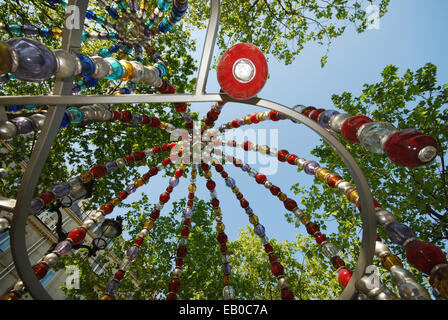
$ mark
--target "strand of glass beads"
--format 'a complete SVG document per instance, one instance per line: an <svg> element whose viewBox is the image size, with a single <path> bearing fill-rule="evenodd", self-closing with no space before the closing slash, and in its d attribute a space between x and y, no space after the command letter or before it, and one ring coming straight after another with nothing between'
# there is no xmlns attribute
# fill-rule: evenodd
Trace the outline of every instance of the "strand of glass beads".
<svg viewBox="0 0 448 320"><path fill-rule="evenodd" d="M162 33L165 33L172 30L175 24L180 21L186 12L188 8L188 0L173 0L173 6L169 16L165 17L161 23L159 24L158 31ZM159 3L163 2L169 6L169 2L165 0L159 0Z"/></svg>
<svg viewBox="0 0 448 320"><path fill-rule="evenodd" d="M203 169L204 177L207 180L206 185L207 189L210 191L211 201L212 206L215 214L216 225L216 229L218 233L217 238L218 243L220 247L220 251L222 255L222 271L224 280L223 297L226 300L233 300L235 296L234 291L232 284L231 271L231 267L228 260L228 249L227 244L228 238L225 232L225 226L223 222L222 213L220 206L220 202L217 197L216 190L215 192L216 183L212 179L212 174L210 170L210 166L202 162L201 167Z"/></svg>
<svg viewBox="0 0 448 320"><path fill-rule="evenodd" d="M213 127L219 116L226 102L217 102L212 106L210 110L207 114L204 120L204 122L201 129L201 134L202 134L207 130Z"/></svg>
<svg viewBox="0 0 448 320"><path fill-rule="evenodd" d="M38 27L34 25L30 24L26 24L22 25L15 23L6 24L0 21L0 32L10 32L14 36L18 36L25 35L31 37L38 37L58 39L62 39L62 35L63 31L57 27L49 27L51 28L43 27Z"/></svg>
<svg viewBox="0 0 448 320"><path fill-rule="evenodd" d="M177 293L180 288L180 277L182 273L183 261L184 256L187 252L187 243L190 232L191 219L194 213L194 205L193 201L195 197L195 189L196 187L195 182L197 174L197 168L193 164L191 173L190 184L188 188L189 191L187 204L184 213L184 217L183 226L181 230L181 234L178 247L176 252L176 256L175 267L172 276L172 278L168 285L168 289L169 291L166 296L166 300L177 300ZM183 176L184 172L181 168L175 171L175 177L179 178Z"/></svg>
<svg viewBox="0 0 448 320"><path fill-rule="evenodd" d="M250 222L254 227L255 234L259 237L271 264L271 272L278 280L278 284L281 291L281 296L282 300L293 300L294 296L284 276L284 268L280 262L278 262L273 248L270 244L265 232L265 227L259 223L259 219L253 212L248 201L244 197L237 187L234 179L229 176L217 159L214 159L211 163L219 174L220 173L226 184L230 188L231 188L236 197L239 201L241 206L247 214Z"/></svg>
<svg viewBox="0 0 448 320"><path fill-rule="evenodd" d="M135 240L133 245L128 249L118 271L114 275L113 279L109 281L104 294L99 300L112 300L119 289L120 283L129 269L132 263L138 255L145 238L149 235L149 231L154 227L155 221L160 217L160 212L165 204L170 200L170 195L173 190L179 183L179 177L175 176L170 178L169 185L164 193L160 194L159 198L159 202L151 213L149 219L145 222L144 226L139 235ZM179 165L184 169L183 165ZM181 176L183 176L183 172Z"/></svg>

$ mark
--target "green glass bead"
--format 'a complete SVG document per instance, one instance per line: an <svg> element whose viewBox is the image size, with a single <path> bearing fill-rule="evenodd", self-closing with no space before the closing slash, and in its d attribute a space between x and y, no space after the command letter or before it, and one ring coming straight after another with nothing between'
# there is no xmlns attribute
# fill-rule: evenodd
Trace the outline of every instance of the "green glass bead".
<svg viewBox="0 0 448 320"><path fill-rule="evenodd" d="M109 40L116 41L117 39L117 33L113 32L110 32L109 35Z"/></svg>
<svg viewBox="0 0 448 320"><path fill-rule="evenodd" d="M82 41L85 42L88 38L88 32L84 30L83 29L82 36Z"/></svg>
<svg viewBox="0 0 448 320"><path fill-rule="evenodd" d="M97 15L96 18L96 22L100 24L100 25L104 25L106 22L106 18L100 15Z"/></svg>
<svg viewBox="0 0 448 320"><path fill-rule="evenodd" d="M13 23L12 24L8 24L8 28L11 33L15 35L20 35L22 32L22 27L20 25Z"/></svg>
<svg viewBox="0 0 448 320"><path fill-rule="evenodd" d="M119 1L117 4L118 8L123 11L126 11L126 5L123 1Z"/></svg>
<svg viewBox="0 0 448 320"><path fill-rule="evenodd" d="M36 105L26 105L25 104L24 109L29 110L35 110L39 107Z"/></svg>
<svg viewBox="0 0 448 320"><path fill-rule="evenodd" d="M107 49L106 48L102 48L99 53L101 57L106 58L111 56L111 52Z"/></svg>

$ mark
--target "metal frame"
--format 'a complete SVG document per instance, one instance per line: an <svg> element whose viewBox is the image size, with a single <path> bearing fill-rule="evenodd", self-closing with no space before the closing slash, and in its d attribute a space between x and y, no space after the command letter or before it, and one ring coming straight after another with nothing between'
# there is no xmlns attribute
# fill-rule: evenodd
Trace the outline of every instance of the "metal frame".
<svg viewBox="0 0 448 320"><path fill-rule="evenodd" d="M362 246L355 270L349 283L338 299L349 300L355 295L355 283L364 275L366 267L371 264L373 260L376 236L376 221L373 200L367 181L362 171L352 156L345 148L338 139L322 127L307 117L285 106L278 103L258 98L254 98L247 100L236 100L222 94L206 94L207 79L219 25L220 15L220 0L211 0L211 9L210 18L199 70L195 94L155 95L87 96L71 96L73 77L56 83L54 95L48 96L30 96L0 97L0 105L15 104L27 104L50 105L45 123L23 177L19 190L12 224L11 241L11 249L18 273L31 295L35 299L52 299L34 275L29 259L26 253L25 236L25 226L31 201L40 174L58 130L66 105L86 105L98 103L115 104L138 103L212 102L223 101L253 105L279 112L305 125L321 136L334 150L341 158L351 174L357 187L363 211L362 216ZM79 49L82 30L64 30L63 50L74 50ZM87 7L88 0L71 0L69 5L79 5L81 16L81 26L83 26Z"/></svg>

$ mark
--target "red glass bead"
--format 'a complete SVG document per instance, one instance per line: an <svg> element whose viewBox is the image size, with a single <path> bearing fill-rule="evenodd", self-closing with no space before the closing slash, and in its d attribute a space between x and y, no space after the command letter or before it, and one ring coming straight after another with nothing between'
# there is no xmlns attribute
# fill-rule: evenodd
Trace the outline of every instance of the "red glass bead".
<svg viewBox="0 0 448 320"><path fill-rule="evenodd" d="M228 240L228 239L227 235L223 232L221 233L219 233L217 239L220 244L225 244Z"/></svg>
<svg viewBox="0 0 448 320"><path fill-rule="evenodd" d="M162 152L166 152L170 151L171 147L170 149L170 145L166 144L162 144L161 147Z"/></svg>
<svg viewBox="0 0 448 320"><path fill-rule="evenodd" d="M195 197L194 193L189 193L188 195L188 199L192 200L193 198L194 200L194 195Z"/></svg>
<svg viewBox="0 0 448 320"><path fill-rule="evenodd" d="M228 249L226 245L222 245L220 248L221 253L226 253Z"/></svg>
<svg viewBox="0 0 448 320"><path fill-rule="evenodd" d="M125 157L126 163L129 164L133 163L135 160L133 156L134 155L129 155Z"/></svg>
<svg viewBox="0 0 448 320"><path fill-rule="evenodd" d="M160 126L161 122L157 117L152 117L151 120L150 126L153 128L158 128Z"/></svg>
<svg viewBox="0 0 448 320"><path fill-rule="evenodd" d="M375 199L373 199L374 207L375 208L381 208L381 206L377 200ZM357 206L360 212L362 210L361 205L361 201L358 201Z"/></svg>
<svg viewBox="0 0 448 320"><path fill-rule="evenodd" d="M204 163L202 163L201 166L202 170L207 171L208 171L210 167L209 166L208 164Z"/></svg>
<svg viewBox="0 0 448 320"><path fill-rule="evenodd" d="M434 138L430 136L413 129L407 129L395 133L388 138L384 145L384 150L391 161L401 166L412 168L420 167L429 163L437 156L438 144ZM425 156L425 153L421 154L421 151L427 147L433 147L436 151Z"/></svg>
<svg viewBox="0 0 448 320"><path fill-rule="evenodd" d="M207 189L211 191L215 189L216 185L216 183L212 180L208 180L206 184Z"/></svg>
<svg viewBox="0 0 448 320"><path fill-rule="evenodd" d="M235 159L233 162L234 166L240 168L238 167L242 167L243 164L241 160L239 159Z"/></svg>
<svg viewBox="0 0 448 320"><path fill-rule="evenodd" d="M273 110L272 109L269 113L269 116L270 120L275 121L279 121L280 119L277 112Z"/></svg>
<svg viewBox="0 0 448 320"><path fill-rule="evenodd" d="M292 211L296 208L297 208L297 204L295 200L288 198L284 201L284 205L287 210Z"/></svg>
<svg viewBox="0 0 448 320"><path fill-rule="evenodd" d="M192 200L188 200L187 202L187 206L189 207L193 207L193 201Z"/></svg>
<svg viewBox="0 0 448 320"><path fill-rule="evenodd" d="M238 122L238 120L234 120L231 122L233 127L235 128L239 128L240 126Z"/></svg>
<svg viewBox="0 0 448 320"><path fill-rule="evenodd" d="M34 266L33 267L34 274L35 274L38 280L42 280L45 276L47 273L49 269L48 265L44 263L40 263Z"/></svg>
<svg viewBox="0 0 448 320"><path fill-rule="evenodd" d="M255 124L259 123L259 119L258 121L257 116L258 115L256 112L254 115L253 113L250 117L250 121Z"/></svg>
<svg viewBox="0 0 448 320"><path fill-rule="evenodd" d="M280 162L285 162L289 154L290 153L286 150L280 150L279 152L278 150L278 154L277 157Z"/></svg>
<svg viewBox="0 0 448 320"><path fill-rule="evenodd" d="M133 155L136 161L140 162L140 161L144 160L146 156L144 152L142 151L135 151Z"/></svg>
<svg viewBox="0 0 448 320"><path fill-rule="evenodd" d="M143 238L139 237L137 239L136 237L135 243L134 241L135 245L140 246L143 244L144 240Z"/></svg>
<svg viewBox="0 0 448 320"><path fill-rule="evenodd" d="M281 275L284 275L284 269L281 263L277 262L273 262L271 266L271 270L273 275L277 277Z"/></svg>
<svg viewBox="0 0 448 320"><path fill-rule="evenodd" d="M187 109L187 104L185 103L175 103L175 107L176 111L180 113L184 113Z"/></svg>
<svg viewBox="0 0 448 320"><path fill-rule="evenodd" d="M124 278L125 274L125 271L121 270L119 270L115 273L114 278L115 279L117 280L120 281Z"/></svg>
<svg viewBox="0 0 448 320"><path fill-rule="evenodd" d="M128 193L126 191L122 191L119 195L119 198L122 200L126 199L128 197Z"/></svg>
<svg viewBox="0 0 448 320"><path fill-rule="evenodd" d="M339 270L338 276L338 280L341 285L345 288L349 282L353 273L352 271L345 268L343 268Z"/></svg>
<svg viewBox="0 0 448 320"><path fill-rule="evenodd" d="M165 192L166 193L162 193L159 198L160 202L165 203L167 203L169 200L170 199L170 195L169 194Z"/></svg>
<svg viewBox="0 0 448 320"><path fill-rule="evenodd" d="M157 175L158 171L159 170L155 167L153 167L148 171L151 176L153 176Z"/></svg>
<svg viewBox="0 0 448 320"><path fill-rule="evenodd" d="M103 177L107 172L107 168L106 167L102 165L99 165L94 167L90 170L93 175L95 179L99 179Z"/></svg>
<svg viewBox="0 0 448 320"><path fill-rule="evenodd" d="M153 150L154 154L160 153L161 152L161 148L157 146L152 148L154 149Z"/></svg>
<svg viewBox="0 0 448 320"><path fill-rule="evenodd" d="M318 122L318 119L319 115L326 111L325 109L316 109L318 110L314 110L311 114L310 112L309 118L316 122Z"/></svg>
<svg viewBox="0 0 448 320"><path fill-rule="evenodd" d="M160 211L156 209L155 209L151 212L150 217L154 220L158 219L160 215Z"/></svg>
<svg viewBox="0 0 448 320"><path fill-rule="evenodd" d="M326 241L327 241L327 239L325 235L320 233L316 234L315 235L315 239L316 241L319 245Z"/></svg>
<svg viewBox="0 0 448 320"><path fill-rule="evenodd" d="M54 194L50 192L45 192L40 195L40 198L44 201L45 205L47 205L52 202L55 198Z"/></svg>
<svg viewBox="0 0 448 320"><path fill-rule="evenodd" d="M223 91L233 98L240 99L247 99L254 96L263 88L268 76L268 67L266 59L263 53L254 45L246 43L240 43L227 50L221 58L217 70L218 81ZM242 70L248 72L240 72Z"/></svg>
<svg viewBox="0 0 448 320"><path fill-rule="evenodd" d="M212 199L211 203L214 208L219 207L220 202L219 201L219 200L215 198L213 199Z"/></svg>
<svg viewBox="0 0 448 320"><path fill-rule="evenodd" d="M242 208L246 208L249 207L249 202L245 199L241 199L240 202L240 204Z"/></svg>
<svg viewBox="0 0 448 320"><path fill-rule="evenodd" d="M145 181L148 181L150 178L150 174L146 173L142 175L142 179Z"/></svg>
<svg viewBox="0 0 448 320"><path fill-rule="evenodd" d="M331 258L331 262L335 270L339 269L341 267L345 266L345 262L338 256L335 256Z"/></svg>
<svg viewBox="0 0 448 320"><path fill-rule="evenodd" d="M297 155L291 154L289 156L288 154L287 161L288 163L292 165L293 165L297 164L295 162L298 157Z"/></svg>
<svg viewBox="0 0 448 320"><path fill-rule="evenodd" d="M172 86L171 84L169 85L168 86L166 93L170 94L174 94L176 92L174 86Z"/></svg>
<svg viewBox="0 0 448 320"><path fill-rule="evenodd" d="M204 124L208 127L211 127L214 123L214 121L212 119L206 118L204 123L206 123Z"/></svg>
<svg viewBox="0 0 448 320"><path fill-rule="evenodd" d="M310 107L312 106L305 108L302 113L306 116L309 116L311 112L312 112L317 109L314 107Z"/></svg>
<svg viewBox="0 0 448 320"><path fill-rule="evenodd" d="M215 170L220 173L220 172L224 172L222 171L224 170L222 165L219 164L215 166Z"/></svg>
<svg viewBox="0 0 448 320"><path fill-rule="evenodd" d="M258 173L257 175L256 173L255 179L258 184L263 184L266 180L267 179L265 175L260 173Z"/></svg>
<svg viewBox="0 0 448 320"><path fill-rule="evenodd" d="M171 163L171 159L170 158L166 158L163 160L163 164L166 166L167 166Z"/></svg>
<svg viewBox="0 0 448 320"><path fill-rule="evenodd" d="M144 115L143 115L141 123L142 125L146 125L150 123L150 118L148 116Z"/></svg>
<svg viewBox="0 0 448 320"><path fill-rule="evenodd" d="M240 200L243 198L243 194L239 192L240 193L236 194L237 199Z"/></svg>
<svg viewBox="0 0 448 320"><path fill-rule="evenodd" d="M228 173L224 171L224 172L221 173L221 175L224 179L228 177Z"/></svg>
<svg viewBox="0 0 448 320"><path fill-rule="evenodd" d="M85 228L79 227L80 228L76 228L70 231L67 237L67 239L71 239L72 240L74 244L78 244L85 239L86 234L87 232Z"/></svg>
<svg viewBox="0 0 448 320"><path fill-rule="evenodd" d="M349 141L354 142L359 142L359 141L356 134L357 134L358 129L364 124L372 121L369 117L361 115L357 115L359 116L354 116L345 120L341 128L341 133L344 137L346 139Z"/></svg>
<svg viewBox="0 0 448 320"><path fill-rule="evenodd" d="M189 226L183 226L181 231L181 235L184 237L188 237L188 236L190 232L189 228L187 227Z"/></svg>
<svg viewBox="0 0 448 320"><path fill-rule="evenodd" d="M168 82L166 80L162 80L162 82L161 86L157 88L158 91L162 93L166 93L168 86Z"/></svg>
<svg viewBox="0 0 448 320"><path fill-rule="evenodd" d="M191 224L191 220L189 219L185 219L184 222L185 227L186 226L190 226Z"/></svg>
<svg viewBox="0 0 448 320"><path fill-rule="evenodd" d="M282 300L294 300L294 296L291 290L289 289L283 289L282 288L281 293Z"/></svg>
<svg viewBox="0 0 448 320"><path fill-rule="evenodd" d="M132 113L129 111L125 110L121 112L121 119L120 121L124 123L129 123L132 119Z"/></svg>
<svg viewBox="0 0 448 320"><path fill-rule="evenodd" d="M182 258L178 258L177 260L176 258L176 267L181 268L183 265L183 260Z"/></svg>
<svg viewBox="0 0 448 320"><path fill-rule="evenodd" d="M114 121L122 119L121 118L121 112L116 110L113 110L113 116L112 120Z"/></svg>
<svg viewBox="0 0 448 320"><path fill-rule="evenodd" d="M271 194L275 196L277 196L280 192L281 191L280 188L274 185L270 188L270 190Z"/></svg>
<svg viewBox="0 0 448 320"><path fill-rule="evenodd" d="M106 204L102 206L101 211L107 215L108 214L109 214L113 211L114 207L114 205L110 203L106 203Z"/></svg>
<svg viewBox="0 0 448 320"><path fill-rule="evenodd" d="M319 226L312 222L310 222L306 225L306 229L308 233L308 234L313 235L317 232L320 231L320 230Z"/></svg>
<svg viewBox="0 0 448 320"><path fill-rule="evenodd" d="M166 300L170 300L172 301L177 300L177 297L175 293L169 293L166 298Z"/></svg>
<svg viewBox="0 0 448 320"><path fill-rule="evenodd" d="M250 141L245 141L243 144L243 148L246 152L247 151L251 148L252 144Z"/></svg>
<svg viewBox="0 0 448 320"><path fill-rule="evenodd" d="M273 253L273 248L269 243L265 245L264 244L264 249L267 254L271 253L272 251Z"/></svg>
<svg viewBox="0 0 448 320"><path fill-rule="evenodd" d="M169 291L175 293L179 290L180 286L180 282L179 279L172 279L169 283Z"/></svg>
<svg viewBox="0 0 448 320"><path fill-rule="evenodd" d="M272 263L277 261L277 256L275 254L271 253L270 255L269 253L269 261Z"/></svg>
<svg viewBox="0 0 448 320"><path fill-rule="evenodd" d="M187 250L186 246L180 246L177 250L177 257L183 258L183 256L184 258L187 252Z"/></svg>
<svg viewBox="0 0 448 320"><path fill-rule="evenodd" d="M170 148L173 149L178 145L176 144L178 143L174 142L170 144Z"/></svg>
<svg viewBox="0 0 448 320"><path fill-rule="evenodd" d="M169 195L173 190L173 187L172 186L168 186L166 189L166 191Z"/></svg>
<svg viewBox="0 0 448 320"><path fill-rule="evenodd" d="M406 244L405 250L406 248L407 261L419 270L427 274L430 274L432 269L437 265L447 263L447 260L445 255L440 248L430 243L417 240L415 240Z"/></svg>

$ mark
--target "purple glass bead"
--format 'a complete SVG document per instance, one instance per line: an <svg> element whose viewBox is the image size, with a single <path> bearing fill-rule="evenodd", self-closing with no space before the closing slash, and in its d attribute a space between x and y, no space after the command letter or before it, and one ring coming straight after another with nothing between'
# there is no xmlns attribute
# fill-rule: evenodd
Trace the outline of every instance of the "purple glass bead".
<svg viewBox="0 0 448 320"><path fill-rule="evenodd" d="M127 193L130 194L131 194L135 192L137 188L135 184L130 184L126 189Z"/></svg>
<svg viewBox="0 0 448 320"><path fill-rule="evenodd" d="M16 125L18 133L23 134L27 134L35 130L35 126L33 121L31 119L24 117L17 117L12 120L12 122Z"/></svg>
<svg viewBox="0 0 448 320"><path fill-rule="evenodd" d="M227 181L225 182L227 186L231 188L235 187L235 180L233 178L229 177L225 180Z"/></svg>
<svg viewBox="0 0 448 320"><path fill-rule="evenodd" d="M246 172L251 168L248 164L244 164L241 168L244 172Z"/></svg>
<svg viewBox="0 0 448 320"><path fill-rule="evenodd" d="M223 274L227 275L231 273L231 268L230 264L226 263L224 265L223 263L222 270Z"/></svg>
<svg viewBox="0 0 448 320"><path fill-rule="evenodd" d="M248 215L252 215L253 213L253 209L249 207L248 206L245 210Z"/></svg>
<svg viewBox="0 0 448 320"><path fill-rule="evenodd" d="M265 235L265 227L263 225L259 224L258 224L254 227L254 231L257 236L261 237Z"/></svg>
<svg viewBox="0 0 448 320"><path fill-rule="evenodd" d="M118 166L115 161L110 162L106 163L106 165L105 165L108 172L110 172L115 171L118 167Z"/></svg>
<svg viewBox="0 0 448 320"><path fill-rule="evenodd" d="M4 75L0 75L0 83L4 83L10 80L9 74L2 74Z"/></svg>
<svg viewBox="0 0 448 320"><path fill-rule="evenodd" d="M70 184L65 182L63 183L58 183L54 185L54 186L50 188L50 191L55 194L56 199L60 199L68 195L69 195L71 188Z"/></svg>
<svg viewBox="0 0 448 320"><path fill-rule="evenodd" d="M194 210L192 208L188 207L187 207L184 212L184 217L187 219L191 219L194 213Z"/></svg>
<svg viewBox="0 0 448 320"><path fill-rule="evenodd" d="M41 43L30 39L20 38L13 38L5 42L17 53L18 61L18 65L17 70L12 73L17 79L25 81L35 82L47 80L54 75L57 69L57 60L53 52Z"/></svg>
<svg viewBox="0 0 448 320"><path fill-rule="evenodd" d="M401 245L407 240L411 238L415 238L416 236L413 230L404 224L395 222L387 225L386 224L385 230L390 240L395 243Z"/></svg>
<svg viewBox="0 0 448 320"><path fill-rule="evenodd" d="M306 173L310 175L314 175L315 174L315 170L321 166L316 162L314 161L307 161L304 167L305 174Z"/></svg>
<svg viewBox="0 0 448 320"><path fill-rule="evenodd" d="M108 284L106 288L105 293L112 296L113 295L118 291L119 285L120 284L117 280L113 279Z"/></svg>
<svg viewBox="0 0 448 320"><path fill-rule="evenodd" d="M31 201L31 205L29 211L29 215L35 215L39 214L42 210L44 206L44 204L41 199L34 199Z"/></svg>
<svg viewBox="0 0 448 320"><path fill-rule="evenodd" d="M139 114L132 114L132 121L137 124L138 124L142 121L143 117L143 115Z"/></svg>
<svg viewBox="0 0 448 320"><path fill-rule="evenodd" d="M127 250L126 255L130 260L133 260L138 256L139 252L139 247L137 246L132 246Z"/></svg>
<svg viewBox="0 0 448 320"><path fill-rule="evenodd" d="M61 257L67 255L72 249L72 242L67 240L64 240L57 245L54 251L57 255Z"/></svg>
<svg viewBox="0 0 448 320"><path fill-rule="evenodd" d="M321 126L328 129L330 128L330 126L329 122L333 115L339 114L339 112L335 110L327 110L320 114L318 119Z"/></svg>
<svg viewBox="0 0 448 320"><path fill-rule="evenodd" d="M23 33L26 35L33 37L35 37L39 36L39 28L38 28L35 26L29 24L25 24L22 28Z"/></svg>
<svg viewBox="0 0 448 320"><path fill-rule="evenodd" d="M139 5L137 1L135 0L129 0L128 7L129 7L131 11L136 12L138 11L139 7Z"/></svg>
<svg viewBox="0 0 448 320"><path fill-rule="evenodd" d="M179 178L175 177L171 177L169 183L170 186L175 187L179 184Z"/></svg>

